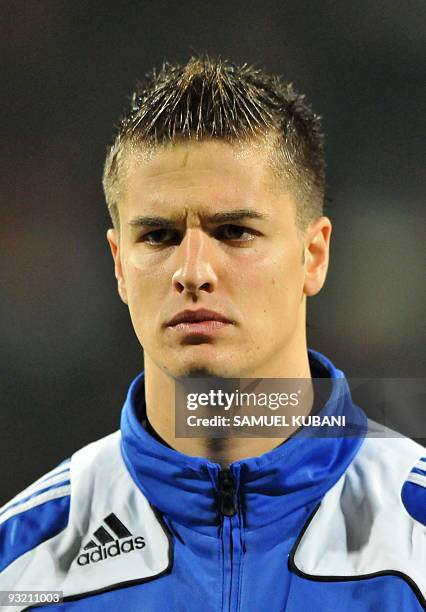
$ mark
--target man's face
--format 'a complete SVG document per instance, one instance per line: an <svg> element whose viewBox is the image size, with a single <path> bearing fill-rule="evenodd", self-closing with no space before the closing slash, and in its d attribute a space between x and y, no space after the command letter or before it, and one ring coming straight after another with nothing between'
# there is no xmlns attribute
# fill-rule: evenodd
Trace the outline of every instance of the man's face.
<svg viewBox="0 0 426 612"><path fill-rule="evenodd" d="M135 156L130 158L119 206L120 236L114 229L108 232L121 297L128 305L134 329L147 358L173 378L199 373L227 377L256 377L279 371L279 365L305 337L305 296L318 292L324 280L327 266L329 223L320 222L302 234L295 225L295 197L274 179L268 164L266 148L245 146L237 148L219 140L157 148L151 157ZM171 326L167 323L180 311L206 309L223 315L231 323Z"/></svg>

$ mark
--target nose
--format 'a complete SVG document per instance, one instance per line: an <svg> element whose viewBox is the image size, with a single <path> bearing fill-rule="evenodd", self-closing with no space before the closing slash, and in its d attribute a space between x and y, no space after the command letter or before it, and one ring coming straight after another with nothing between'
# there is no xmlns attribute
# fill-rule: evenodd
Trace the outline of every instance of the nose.
<svg viewBox="0 0 426 612"><path fill-rule="evenodd" d="M187 230L184 238L180 244L176 252L177 262L177 268L172 278L173 289L179 293L187 292L195 295L200 291L213 292L217 285L217 277L213 267L214 248L212 244L213 239L209 237L199 228L192 228Z"/></svg>

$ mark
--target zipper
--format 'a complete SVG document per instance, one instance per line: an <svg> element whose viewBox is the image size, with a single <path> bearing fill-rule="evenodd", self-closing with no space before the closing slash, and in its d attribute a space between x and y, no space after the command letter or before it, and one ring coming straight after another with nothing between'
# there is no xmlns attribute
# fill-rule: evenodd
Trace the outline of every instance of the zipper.
<svg viewBox="0 0 426 612"><path fill-rule="evenodd" d="M228 468L218 470L219 511L221 516L221 530L223 569L222 568L223 582L222 612L237 612L239 604L239 593L240 571L242 546L240 517L236 492L236 488L232 471Z"/></svg>
<svg viewBox="0 0 426 612"><path fill-rule="evenodd" d="M236 497L233 485L233 476L230 468L220 469L218 477L219 483L219 494L220 506L219 510L221 515L224 516L230 517L235 515L237 511L237 506Z"/></svg>

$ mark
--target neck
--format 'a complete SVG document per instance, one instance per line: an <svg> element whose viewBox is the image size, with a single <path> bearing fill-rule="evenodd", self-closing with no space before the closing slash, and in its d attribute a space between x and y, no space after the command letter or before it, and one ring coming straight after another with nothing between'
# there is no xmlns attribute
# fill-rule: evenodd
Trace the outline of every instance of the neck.
<svg viewBox="0 0 426 612"><path fill-rule="evenodd" d="M283 442L294 433L297 427L286 427L286 437L274 438L251 437L247 438L238 437L224 438L176 438L175 433L175 379L160 369L145 353L145 395L148 421L161 440L177 451L191 456L204 457L225 467L236 461L268 452ZM241 375L241 378L299 378L308 381L304 385L303 400L297 413L302 416L309 415L313 402L313 389L307 349L305 344L299 351L289 351L289 356L280 360L280 365L275 364L269 368L264 364L262 369Z"/></svg>

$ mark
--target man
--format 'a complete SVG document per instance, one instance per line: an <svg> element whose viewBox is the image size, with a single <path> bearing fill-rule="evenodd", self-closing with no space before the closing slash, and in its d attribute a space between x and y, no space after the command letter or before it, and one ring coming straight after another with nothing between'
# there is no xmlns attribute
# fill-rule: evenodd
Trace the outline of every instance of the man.
<svg viewBox="0 0 426 612"><path fill-rule="evenodd" d="M1 591L63 591L65 609L171 611L282 611L419 611L426 606L426 465L423 448L407 438L365 436L366 418L352 401L344 375L322 354L306 349L306 298L318 293L324 284L328 265L331 222L321 214L324 194L324 154L319 119L292 87L253 68L195 57L184 66L166 65L138 89L106 159L103 184L114 227L108 233L120 298L128 306L134 330L144 350L144 371L130 386L119 431L84 448L25 490L1 510ZM294 424L279 436L178 437L175 431L175 383L199 377L216 379L294 379L308 382L301 414L342 416L358 425L353 435L315 436ZM327 396L321 399L317 378L328 384ZM36 602L21 599L21 610Z"/></svg>

